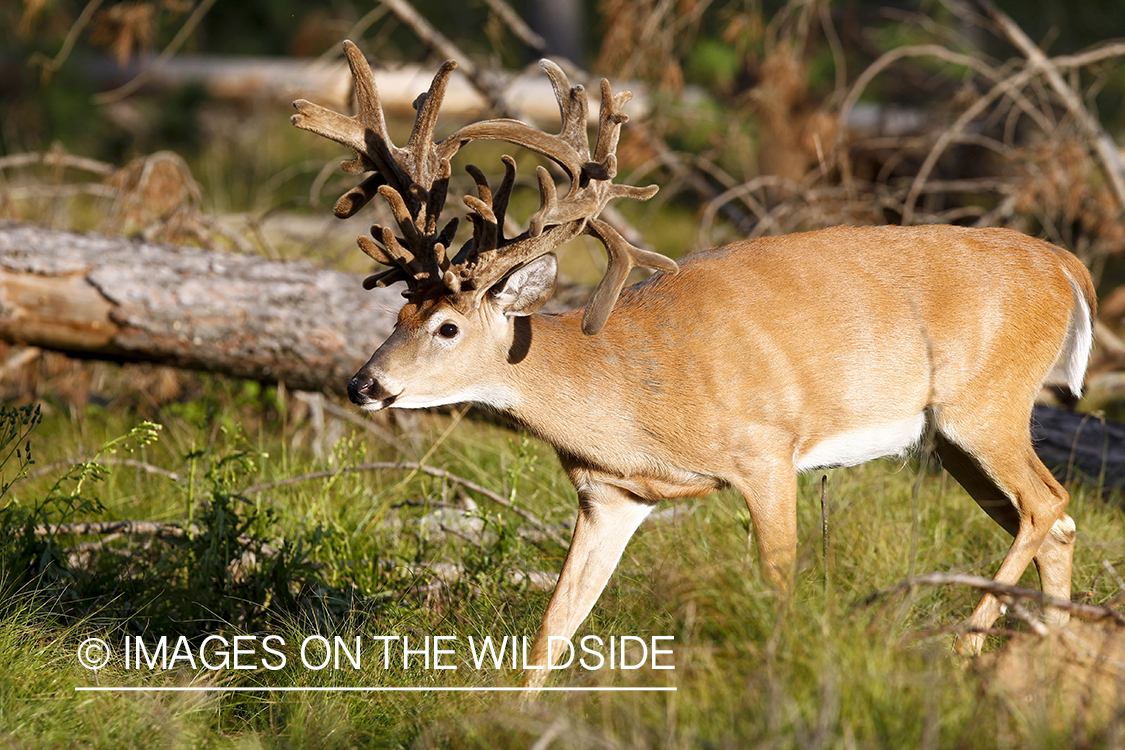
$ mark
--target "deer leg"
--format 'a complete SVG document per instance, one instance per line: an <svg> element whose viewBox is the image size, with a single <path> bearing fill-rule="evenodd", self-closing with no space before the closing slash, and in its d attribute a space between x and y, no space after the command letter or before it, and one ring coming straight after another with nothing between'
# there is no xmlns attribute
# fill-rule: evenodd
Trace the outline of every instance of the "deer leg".
<svg viewBox="0 0 1125 750"><path fill-rule="evenodd" d="M579 494L580 505L570 546L557 584L541 623L527 666L528 671L523 681L524 687L540 687L545 683L550 669L563 650L556 641L555 653L548 652L552 637L570 638L585 619L605 587L634 531L653 508L653 504L621 488L597 482L585 481L580 485Z"/></svg>
<svg viewBox="0 0 1125 750"><path fill-rule="evenodd" d="M939 433L935 438L935 449L945 468L998 524L1016 538L995 577L996 582L1015 585L1032 558L1036 563L1043 592L1069 601L1075 527L1073 520L1064 512L1068 501L1068 495L1033 452L1029 438L1022 440L1023 446L1014 450L1002 451L998 447L984 450L964 448ZM989 628L1001 614L1001 605L994 595L983 596L968 622L974 628ZM958 639L955 647L961 653L978 653L983 645L984 634L970 633ZM1053 624L1065 624L1069 615L1060 609L1048 608L1047 619Z"/></svg>
<svg viewBox="0 0 1125 750"><path fill-rule="evenodd" d="M766 469L759 465L746 477L729 482L744 496L757 540L762 571L779 592L786 593L790 590L794 574L797 544L796 500L797 496L797 474L792 464L779 463Z"/></svg>

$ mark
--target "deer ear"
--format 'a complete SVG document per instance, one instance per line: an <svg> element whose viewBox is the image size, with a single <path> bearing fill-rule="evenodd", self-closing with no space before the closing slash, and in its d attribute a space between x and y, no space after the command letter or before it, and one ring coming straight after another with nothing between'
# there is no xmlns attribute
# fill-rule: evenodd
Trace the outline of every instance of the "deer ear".
<svg viewBox="0 0 1125 750"><path fill-rule="evenodd" d="M539 310L551 297L555 289L557 274L557 257L552 253L548 253L518 268L507 276L490 290L490 297L507 316L527 316Z"/></svg>

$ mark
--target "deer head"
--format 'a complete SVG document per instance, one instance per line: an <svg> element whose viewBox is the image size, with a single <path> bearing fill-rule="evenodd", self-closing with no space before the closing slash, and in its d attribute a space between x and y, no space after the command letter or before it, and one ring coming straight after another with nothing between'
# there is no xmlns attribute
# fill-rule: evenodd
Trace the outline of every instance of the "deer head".
<svg viewBox="0 0 1125 750"><path fill-rule="evenodd" d="M591 154L587 128L588 104L583 86L572 87L562 69L547 59L539 63L550 79L560 108L562 129L552 136L516 120L500 119L471 123L439 142L433 140L438 111L456 61L448 61L440 67L428 91L415 100L416 120L407 144L400 148L391 143L372 71L357 46L346 40L343 45L356 86L357 115L348 117L303 100L296 101L292 124L333 140L351 149L357 158L343 162L344 172L372 174L338 200L333 211L339 218L349 218L378 193L389 203L400 234L389 227L372 226L372 238L359 237L359 247L376 261L391 268L366 279L366 288L405 281L409 290L404 294L415 306L437 297L464 316L476 311L487 294L512 273L583 233L595 236L605 245L609 259L607 272L588 303L583 318L583 332L594 336L606 322L630 271L637 265L675 274L678 265L667 257L634 247L599 216L609 201L619 197L646 200L656 194L657 186L641 188L613 183L617 168L615 152L621 127L628 119L621 108L633 96L627 91L614 95L607 80L602 80L600 126L596 144ZM516 172L514 159L504 156L505 174L495 192L479 168L468 166L479 195L464 197L474 232L455 254L448 252L458 227L456 217L437 229L447 195L451 157L472 140L503 141L529 149L557 163L571 183L567 194L560 199L548 169L537 168L541 207L530 217L528 229L513 238L504 237L504 222ZM527 313L526 307L511 314Z"/></svg>
<svg viewBox="0 0 1125 750"><path fill-rule="evenodd" d="M609 201L619 197L647 200L657 192L657 186L641 188L616 184L616 148L630 92L613 93L607 80L602 80L599 134L592 153L587 132L588 104L583 86L572 87L563 71L551 61L541 61L559 104L562 126L558 135L547 134L515 119L497 119L471 123L436 143L433 134L444 93L457 63L448 60L436 74L429 89L415 100L416 120L405 147L392 144L370 66L353 42L343 44L355 83L358 113L351 118L303 100L296 101L292 124L331 139L351 149L356 157L341 164L346 173L373 173L339 199L333 211L339 218L349 218L378 193L388 203L398 228L373 225L371 235L357 238L362 251L389 268L364 280L367 288L405 281L407 299L396 330L348 386L353 401L371 410L396 405L419 407L473 400L498 405L499 395L478 379L470 362L508 356L515 337L515 319L536 312L553 293L557 268L552 250L583 233L595 236L608 252L608 270L586 306L581 327L588 336L598 334L608 318L630 271L637 265L675 274L678 265L664 256L634 247L599 216ZM455 217L439 228L451 174L450 158L472 140L503 141L529 149L555 162L569 178L569 190L561 199L548 169L537 167L540 202L525 231L512 238L504 236L505 218L516 175L515 160L504 155L505 173L495 191L481 170L469 165L478 193L464 198L473 235L454 253L449 252L459 224ZM410 371L410 393L390 373ZM473 353L473 357L450 358L453 349Z"/></svg>

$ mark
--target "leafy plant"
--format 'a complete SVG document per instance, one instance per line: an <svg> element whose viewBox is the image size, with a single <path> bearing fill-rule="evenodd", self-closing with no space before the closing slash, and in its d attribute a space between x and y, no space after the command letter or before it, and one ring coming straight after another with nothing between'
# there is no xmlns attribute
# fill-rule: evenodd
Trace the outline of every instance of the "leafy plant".
<svg viewBox="0 0 1125 750"><path fill-rule="evenodd" d="M320 526L289 537L279 532L275 511L244 496L239 490L256 471L255 456L236 429L231 440L236 446L213 456L194 449L185 458L191 468L185 523L134 522L134 534L79 544L74 540L107 527L98 525L107 509L93 489L111 476L109 457L122 450L132 451L155 441L161 426L144 421L124 435L105 443L95 455L71 465L45 492L28 500L9 499L0 512L0 601L31 592L56 614L72 620L96 613L103 618L120 619L127 628L138 632L174 628L177 633L192 636L235 628L252 631L278 615L304 614L307 619L324 624L347 615L355 605L352 587L330 587L320 580L317 555L330 534ZM9 464L16 470L0 484L0 499L4 499L15 482L27 476L32 461L30 434L42 419L37 407L0 408L0 472ZM197 492L194 471L200 462L206 466Z"/></svg>
<svg viewBox="0 0 1125 750"><path fill-rule="evenodd" d="M81 516L99 515L105 508L97 498L87 495L88 486L104 479L108 471L100 460L123 449L131 450L155 441L159 426L149 422L143 422L127 434L108 442L90 458L74 464L52 484L46 493L25 504L10 498L0 513L0 558L3 562L4 577L0 579L0 584L23 587L34 582L37 588L46 589L74 580L64 549L58 539L60 526L71 522ZM30 434L41 422L40 407L20 407L3 407L0 412L0 470L14 457L16 464L15 477L0 486L0 500L6 496L15 482L26 476L32 463Z"/></svg>

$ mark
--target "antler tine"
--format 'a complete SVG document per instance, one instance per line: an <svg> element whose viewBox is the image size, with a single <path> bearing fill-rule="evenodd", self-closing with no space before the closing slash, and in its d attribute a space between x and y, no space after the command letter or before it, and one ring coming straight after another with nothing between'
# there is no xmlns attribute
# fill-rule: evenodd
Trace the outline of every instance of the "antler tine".
<svg viewBox="0 0 1125 750"><path fill-rule="evenodd" d="M600 164L605 164L609 157L613 157L615 162L615 154L622 126L628 121L629 117L622 111L623 105L632 99L632 92L627 90L620 92L615 96L612 92L610 82L603 78L601 82L601 94L602 100L600 113L599 134L594 154L594 161Z"/></svg>
<svg viewBox="0 0 1125 750"><path fill-rule="evenodd" d="M391 268L367 277L363 283L365 289L388 286L398 281L407 281L409 287L414 288L414 271L412 267L413 255L397 241L392 232L387 228L374 225L371 232L382 237L383 247L370 238L361 235L357 240L360 249L374 260L384 265L392 266Z"/></svg>
<svg viewBox="0 0 1125 750"><path fill-rule="evenodd" d="M587 225L588 233L598 238L606 247L609 259L606 273L588 302L584 312L582 324L583 332L591 336L599 332L608 319L629 274L636 267L645 267L671 274L678 272L678 265L666 256L635 247L621 236L611 225L599 219L591 219Z"/></svg>
<svg viewBox="0 0 1125 750"><path fill-rule="evenodd" d="M494 207L494 197L484 173L473 165L468 165L466 169L474 179L478 188L479 197L465 196L463 201L472 212L469 217L473 224L474 231L472 240L463 247L464 252L458 254L458 259L464 268L476 264L482 253L496 251L502 238L501 229Z"/></svg>
<svg viewBox="0 0 1125 750"><path fill-rule="evenodd" d="M537 237L547 225L556 225L597 215L604 207L605 203L595 191L588 189L572 189L567 198L560 202L557 198L556 187L547 170L541 166L536 169L540 191L540 209L529 218L529 231L532 237Z"/></svg>
<svg viewBox="0 0 1125 750"><path fill-rule="evenodd" d="M494 197L479 170L469 168L479 186L480 198L466 197L465 202L473 212L474 235L454 260L462 288L474 290L479 294L513 270L584 232L597 237L606 247L609 258L606 274L589 302L583 320L583 330L590 335L598 332L604 325L631 270L639 265L674 274L679 268L672 259L631 246L613 227L597 218L609 201L619 197L647 200L657 192L657 186L637 187L612 183L618 171L615 153L622 125L629 119L621 110L633 95L626 90L615 95L608 81L601 81L601 108L598 139L592 156L586 126L588 107L584 87L571 85L561 67L546 59L539 64L549 77L561 112L562 126L558 135L548 135L515 121L495 121L467 126L450 138L463 143L472 138L502 139L529 148L559 163L571 179L570 190L561 200L549 172L542 165L536 169L540 193L540 208L530 217L528 231L506 242L500 232L514 176L514 162L507 160L508 168L504 183Z"/></svg>
<svg viewBox="0 0 1125 750"><path fill-rule="evenodd" d="M415 103L417 113L412 132L404 149L412 155L416 169L419 173L432 171L436 174L440 172L440 167L436 162L449 157L437 155L433 137L439 110L444 97L448 82L457 65L456 60L447 60L435 75L427 92L419 96ZM426 184L419 180L415 180L420 184Z"/></svg>
<svg viewBox="0 0 1125 750"><path fill-rule="evenodd" d="M471 164L465 168L477 184L478 197L465 196L465 204L472 213L468 216L472 223L472 238L462 246L460 251L453 260L454 269L460 279L467 280L472 277L479 278L467 286L477 289L483 274L484 264L480 264L480 256L485 253L494 254L506 244L504 240L504 220L515 183L515 160L506 154L500 158L504 161L504 178L494 193L484 173ZM446 287L451 286L447 280Z"/></svg>
<svg viewBox="0 0 1125 750"><path fill-rule="evenodd" d="M418 229L402 195L389 185L383 185L377 191L385 199L403 233L407 246L412 249L417 248L421 241L421 234Z"/></svg>
<svg viewBox="0 0 1125 750"><path fill-rule="evenodd" d="M539 63L540 68L548 75L559 106L562 129L556 137L571 146L580 155L589 153L589 142L587 129L588 111L588 102L583 85L572 87L564 71L553 61L543 58ZM577 178L579 174L571 174L572 179Z"/></svg>
<svg viewBox="0 0 1125 750"><path fill-rule="evenodd" d="M444 140L439 147L444 155L446 149L454 151L472 140L505 141L535 152L557 163L564 171L575 189L581 181L584 168L589 159L589 140L587 132L588 103L583 86L571 86L560 66L544 58L539 64L549 77L560 110L561 128L558 134L549 134L514 119L497 119L468 124Z"/></svg>
<svg viewBox="0 0 1125 750"><path fill-rule="evenodd" d="M372 71L364 56L352 42L346 40L343 45L355 85L358 112L355 116L349 117L302 99L293 102L298 112L290 118L293 125L333 140L350 149L356 154L356 158L341 163L345 172L379 171L392 183L407 184L407 177L395 158L395 147L391 144Z"/></svg>
<svg viewBox="0 0 1125 750"><path fill-rule="evenodd" d="M377 194L379 187L387 184L387 180L382 173L376 172L363 180L360 184L348 191L337 200L333 208L333 212L336 217L342 219L350 218L369 202Z"/></svg>
<svg viewBox="0 0 1125 750"><path fill-rule="evenodd" d="M516 162L511 156L504 154L501 159L505 165L505 175L495 193L492 204L497 221L499 236L502 241L507 210L515 183L516 169Z"/></svg>
<svg viewBox="0 0 1125 750"><path fill-rule="evenodd" d="M412 131L405 148L398 148L391 142L371 67L356 45L346 40L343 47L354 81L357 106L357 114L349 117L303 100L293 102L298 113L291 118L294 125L335 141L352 150L357 157L340 165L348 172L375 172L342 196L333 208L339 218L351 217L377 194L382 195L389 205L402 234L410 259L404 264L391 252L371 255L381 262L391 261L411 274L406 280L412 289L424 281L440 281L448 264L444 249L452 241L457 222L447 224L439 237L435 237L439 218L447 196L450 169L448 159L457 149L446 147L440 152L433 140L435 125L448 82L457 64L451 60L444 63L435 75L428 91L414 102L417 113ZM382 281L399 280L401 273L380 275Z"/></svg>
<svg viewBox="0 0 1125 750"><path fill-rule="evenodd" d="M428 236L433 236L436 230L438 221L447 198L449 181L451 174L451 167L448 159L442 159L439 163L437 176L427 194L425 204L426 211L424 232Z"/></svg>

